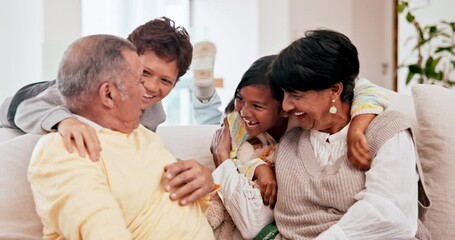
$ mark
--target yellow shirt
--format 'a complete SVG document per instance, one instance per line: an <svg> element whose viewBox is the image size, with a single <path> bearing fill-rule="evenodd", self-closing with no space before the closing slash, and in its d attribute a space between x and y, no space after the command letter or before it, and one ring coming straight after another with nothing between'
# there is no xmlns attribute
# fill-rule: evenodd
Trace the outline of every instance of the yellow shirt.
<svg viewBox="0 0 455 240"><path fill-rule="evenodd" d="M168 152L159 136L141 126L128 135L102 128L97 133L102 146L101 159L96 162L92 162L87 158L81 158L76 152L71 154L65 150L61 136L57 133L51 133L41 138L34 150L28 172L28 178L31 183L37 211L42 220L44 227L44 239L111 239L214 239L212 230L205 217L204 212L208 202L206 198L185 207L179 206L178 202L169 200L169 193L164 190L163 181L164 166L177 160Z"/></svg>

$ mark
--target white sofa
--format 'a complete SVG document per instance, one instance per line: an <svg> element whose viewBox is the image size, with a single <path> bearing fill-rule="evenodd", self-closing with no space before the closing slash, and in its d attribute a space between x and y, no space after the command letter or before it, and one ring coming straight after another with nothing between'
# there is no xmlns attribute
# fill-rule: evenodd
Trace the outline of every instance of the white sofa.
<svg viewBox="0 0 455 240"><path fill-rule="evenodd" d="M389 109L401 111L416 130L416 136L420 159L424 169L427 186L433 205L427 215L425 222L432 234L433 239L455 239L455 150L453 150L455 143L455 91L428 85L416 85L413 90L413 97L399 94L387 90L390 97L390 105ZM30 188L26 180L26 170L33 145L39 137L35 135L21 135L20 131L0 127L0 240L25 239L41 239L41 224L35 212ZM217 129L217 126L163 126L158 129L158 133L162 136L170 151L177 157L183 159L196 159L213 168L209 148L213 132Z"/></svg>

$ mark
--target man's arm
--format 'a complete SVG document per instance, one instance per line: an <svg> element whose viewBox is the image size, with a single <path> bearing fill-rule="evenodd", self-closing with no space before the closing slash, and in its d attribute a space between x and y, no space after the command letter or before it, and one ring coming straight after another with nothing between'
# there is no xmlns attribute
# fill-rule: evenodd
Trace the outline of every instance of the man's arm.
<svg viewBox="0 0 455 240"><path fill-rule="evenodd" d="M37 211L45 227L61 234L66 239L130 239L130 233L127 229L121 210L111 193L105 176L100 162L94 163L75 154L70 154L63 148L61 137L57 134L51 134L42 138L35 149L28 171L28 178L31 184Z"/></svg>

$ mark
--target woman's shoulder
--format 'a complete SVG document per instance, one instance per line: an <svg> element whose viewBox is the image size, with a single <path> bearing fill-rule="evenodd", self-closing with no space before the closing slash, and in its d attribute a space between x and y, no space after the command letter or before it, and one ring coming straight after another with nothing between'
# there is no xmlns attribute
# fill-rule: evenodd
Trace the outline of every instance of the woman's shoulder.
<svg viewBox="0 0 455 240"><path fill-rule="evenodd" d="M366 131L373 131L371 130L380 131L385 131L380 129L388 129L392 127L405 128L410 128L410 124L407 121L403 115L403 114L398 111L389 110L384 112L377 115L369 125Z"/></svg>
<svg viewBox="0 0 455 240"><path fill-rule="evenodd" d="M291 142L298 141L298 140L302 134L308 134L308 131L306 131L300 127L295 127L293 128L288 130L283 136L280 140L280 145L286 142Z"/></svg>

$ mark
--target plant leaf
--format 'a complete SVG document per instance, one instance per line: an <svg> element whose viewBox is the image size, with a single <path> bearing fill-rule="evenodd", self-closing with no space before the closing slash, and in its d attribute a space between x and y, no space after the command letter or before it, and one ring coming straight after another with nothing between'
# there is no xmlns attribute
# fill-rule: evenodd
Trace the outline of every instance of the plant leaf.
<svg viewBox="0 0 455 240"><path fill-rule="evenodd" d="M408 74L406 80L406 82L407 86L411 81L413 78L415 74L421 74L422 72L422 70L419 65L415 64L413 64L408 66Z"/></svg>
<svg viewBox="0 0 455 240"><path fill-rule="evenodd" d="M409 11L406 16L406 20L410 23L412 23L414 20L415 18Z"/></svg>
<svg viewBox="0 0 455 240"><path fill-rule="evenodd" d="M417 74L421 74L422 72L422 70L420 66L416 64L411 64L413 65L409 65L408 68L409 72L415 73Z"/></svg>
<svg viewBox="0 0 455 240"><path fill-rule="evenodd" d="M432 66L432 70L433 68L434 70L439 63L442 58L442 56L439 57L433 60L432 64L431 68Z"/></svg>
<svg viewBox="0 0 455 240"><path fill-rule="evenodd" d="M434 25L429 26L425 27L429 29L429 34L433 34L437 32L437 27Z"/></svg>
<svg viewBox="0 0 455 240"><path fill-rule="evenodd" d="M398 2L397 7L397 11L398 13L402 13L407 6L408 5L407 2Z"/></svg>
<svg viewBox="0 0 455 240"><path fill-rule="evenodd" d="M424 75L428 78L426 79L431 79L435 75L434 71L433 62L433 58L431 57L429 57L425 63L425 65L423 71Z"/></svg>
<svg viewBox="0 0 455 240"><path fill-rule="evenodd" d="M422 29L419 27L418 26L418 30L420 38L421 44L419 45L423 45L426 41L424 38L424 34Z"/></svg>
<svg viewBox="0 0 455 240"><path fill-rule="evenodd" d="M438 47L435 51L435 53L444 52L442 51L447 51L453 54L455 54L453 51L453 47L452 46L449 46L445 47Z"/></svg>
<svg viewBox="0 0 455 240"><path fill-rule="evenodd" d="M443 78L444 73L442 71L438 71L435 76L434 78L437 80L442 80Z"/></svg>
<svg viewBox="0 0 455 240"><path fill-rule="evenodd" d="M409 84L413 78L415 74L416 73L414 73L410 71L409 70L406 80L406 85L410 85Z"/></svg>

